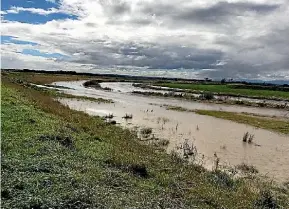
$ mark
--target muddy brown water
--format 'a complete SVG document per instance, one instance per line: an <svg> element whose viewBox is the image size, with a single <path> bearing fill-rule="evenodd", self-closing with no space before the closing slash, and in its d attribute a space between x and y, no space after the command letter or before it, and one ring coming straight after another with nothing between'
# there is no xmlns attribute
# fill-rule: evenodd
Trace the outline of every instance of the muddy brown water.
<svg viewBox="0 0 289 209"><path fill-rule="evenodd" d="M278 116L287 117L288 112L279 110L211 104L205 104L174 99L141 96L130 94L136 87L130 87L132 83L106 83L105 87L113 88L112 92L82 87L83 80L76 82L57 82L53 84L68 87L72 89L62 89L64 92L76 95L87 96L98 98L100 97L115 100L114 104L108 104L72 99L60 99L59 101L73 109L84 111L92 115L106 116L111 113L116 117L112 118L122 126L129 128L140 127L148 127L152 128L154 137L170 140L167 149L167 153L177 149L187 139L196 146L199 154L197 160L210 170L214 164L215 152L220 159L220 164L228 166L234 166L244 163L255 166L259 171L261 175L267 176L281 182L289 181L289 136L280 134L262 129L258 129L248 125L237 123L208 116L199 115L191 112L179 112L166 109L160 106L164 104L180 106L191 109L207 109L240 112L244 112L274 116ZM242 137L246 131L254 135L254 143L250 144L242 142ZM126 113L134 115L132 119L126 120L122 118Z"/></svg>

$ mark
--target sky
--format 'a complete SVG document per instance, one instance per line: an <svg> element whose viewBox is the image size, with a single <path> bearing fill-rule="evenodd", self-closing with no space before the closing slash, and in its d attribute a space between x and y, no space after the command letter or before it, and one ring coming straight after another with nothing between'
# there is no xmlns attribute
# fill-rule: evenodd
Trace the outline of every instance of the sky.
<svg viewBox="0 0 289 209"><path fill-rule="evenodd" d="M207 78L219 79L223 78L273 80L289 80L289 0L152 0L5 0L1 0L1 68L8 68L46 70L70 70L79 72L108 73L169 77L194 78Z"/></svg>

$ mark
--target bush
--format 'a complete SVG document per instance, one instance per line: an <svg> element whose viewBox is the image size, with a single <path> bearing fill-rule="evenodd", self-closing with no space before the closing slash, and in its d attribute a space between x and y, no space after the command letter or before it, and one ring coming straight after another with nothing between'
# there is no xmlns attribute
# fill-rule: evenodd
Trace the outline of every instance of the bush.
<svg viewBox="0 0 289 209"><path fill-rule="evenodd" d="M254 166L245 164L246 163L242 163L242 164L236 166L236 168L246 173L258 173L258 171Z"/></svg>
<svg viewBox="0 0 289 209"><path fill-rule="evenodd" d="M226 173L222 171L218 170L217 170L213 172L209 175L210 182L211 181L216 184L223 187L228 188L233 188L235 183L233 179L233 178Z"/></svg>
<svg viewBox="0 0 289 209"><path fill-rule="evenodd" d="M257 208L268 209L275 209L280 208L277 203L277 202L274 198L271 192L269 191L262 191L259 199L257 200L255 206L256 204Z"/></svg>
<svg viewBox="0 0 289 209"><path fill-rule="evenodd" d="M144 129L140 129L142 130L140 131L142 135L148 135L152 133L152 128L142 128Z"/></svg>
<svg viewBox="0 0 289 209"><path fill-rule="evenodd" d="M204 93L199 96L200 99L211 100L215 98L213 94L211 93Z"/></svg>
<svg viewBox="0 0 289 209"><path fill-rule="evenodd" d="M87 81L83 83L83 86L88 87L101 88L100 83L99 85L99 81L95 80L89 80L91 81Z"/></svg>

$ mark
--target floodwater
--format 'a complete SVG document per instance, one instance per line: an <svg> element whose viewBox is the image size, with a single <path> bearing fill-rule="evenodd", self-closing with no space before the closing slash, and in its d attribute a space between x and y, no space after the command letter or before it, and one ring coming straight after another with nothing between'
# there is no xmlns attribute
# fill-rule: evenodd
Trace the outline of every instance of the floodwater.
<svg viewBox="0 0 289 209"><path fill-rule="evenodd" d="M208 116L199 115L192 112L180 112L168 110L160 105L165 104L179 106L191 109L207 109L240 112L244 112L274 116L288 117L288 112L280 110L212 104L208 104L168 98L149 97L131 94L132 90L140 90L140 88L132 87L131 83L102 83L102 87L108 87L113 89L113 91L104 91L99 89L85 88L81 84L85 81L79 81L75 82L56 82L55 85L64 86L72 89L60 89L66 93L88 96L98 98L112 99L116 103L110 104L99 104L95 102L72 99L59 99L62 103L67 105L73 109L84 111L92 115L105 116L112 113L115 117L112 119L123 126L128 128L141 127L151 127L154 137L170 140L167 149L167 153L177 149L187 139L190 145L192 143L196 146L198 153L197 160L210 170L213 165L215 160L214 153L220 160L220 165L233 166L243 163L254 166L258 169L260 173L281 182L285 181L289 181L289 136L280 134L246 125L237 123ZM254 135L253 143L249 144L242 141L243 136L246 131ZM132 119L125 120L123 117L126 113L134 115Z"/></svg>

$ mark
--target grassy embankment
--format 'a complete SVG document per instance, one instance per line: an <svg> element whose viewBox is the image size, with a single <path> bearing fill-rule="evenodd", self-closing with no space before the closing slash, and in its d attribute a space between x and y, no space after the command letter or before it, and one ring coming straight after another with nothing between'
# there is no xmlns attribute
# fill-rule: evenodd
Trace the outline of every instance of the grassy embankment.
<svg viewBox="0 0 289 209"><path fill-rule="evenodd" d="M253 97L268 98L276 98L289 99L289 92L281 91L268 90L250 89L249 88L245 86L243 87L239 85L238 88L235 88L235 85L229 84L212 85L208 84L195 84L175 83L157 83L153 85L156 85L166 87L174 88L185 89L196 91L203 91L205 92L216 93L234 95Z"/></svg>
<svg viewBox="0 0 289 209"><path fill-rule="evenodd" d="M51 85L49 84L54 82L61 81L69 81L88 80L92 78L87 76L64 75L56 75L44 74L28 73L18 72L14 72L12 73L4 73L3 75L14 82L17 83L27 86L36 90L44 91L51 96L55 98L64 98L82 100L86 100L101 103L113 103L113 101L108 99L83 96L68 94L52 89L48 89L36 86L30 84L46 85L44 86L55 87L59 87L57 86ZM103 81L107 79L102 77Z"/></svg>
<svg viewBox="0 0 289 209"><path fill-rule="evenodd" d="M245 113L228 112L224 111L208 110L192 110L181 107L175 106L167 106L167 109L171 110L187 112L193 112L202 115L206 115L214 117L228 120L253 126L258 128L262 128L265 129L284 134L289 134L289 121L276 118L263 117L254 115L252 115Z"/></svg>
<svg viewBox="0 0 289 209"><path fill-rule="evenodd" d="M175 156L157 152L150 147L138 143L134 134L129 131L113 125L106 124L98 117L92 117L82 112L74 111L54 100L52 95L40 90L9 81L2 77L2 106L1 113L2 121L1 126L2 150L1 155L2 171L1 186L2 208L126 208L130 207L139 208L258 208L278 205L288 207L288 190L279 190L271 185L248 179L242 179L234 180L220 171L210 172L194 165L189 165L179 158Z"/></svg>

